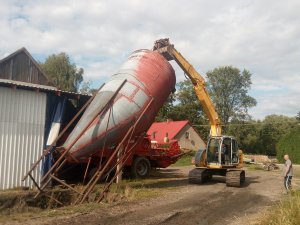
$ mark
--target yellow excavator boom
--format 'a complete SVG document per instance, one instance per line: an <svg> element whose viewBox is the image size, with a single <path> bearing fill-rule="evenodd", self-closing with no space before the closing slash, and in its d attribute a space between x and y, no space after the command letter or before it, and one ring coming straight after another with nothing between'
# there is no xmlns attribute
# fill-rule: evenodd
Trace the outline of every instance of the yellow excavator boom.
<svg viewBox="0 0 300 225"><path fill-rule="evenodd" d="M153 50L157 51L161 54L168 60L175 60L176 62L190 79L193 85L196 94L202 106L204 111L208 118L210 122L211 127L210 136L221 136L221 126L219 117L216 111L209 95L205 87L205 80L194 68L174 47L174 45L169 44L169 39L160 39L155 42Z"/></svg>
<svg viewBox="0 0 300 225"><path fill-rule="evenodd" d="M210 137L207 143L206 149L199 149L195 155L195 164L196 168L192 169L189 173L189 182L200 184L212 178L213 175L217 175L226 176L226 186L239 187L245 180L245 171L240 169L243 164L243 156L242 151L238 150L237 142L234 137L221 135L221 127L220 120L209 95L205 87L205 80L183 56L170 44L169 39L161 39L156 41L152 50L158 52L168 60L175 60L191 81L193 85L196 94L202 106L203 110L209 119L211 128Z"/></svg>

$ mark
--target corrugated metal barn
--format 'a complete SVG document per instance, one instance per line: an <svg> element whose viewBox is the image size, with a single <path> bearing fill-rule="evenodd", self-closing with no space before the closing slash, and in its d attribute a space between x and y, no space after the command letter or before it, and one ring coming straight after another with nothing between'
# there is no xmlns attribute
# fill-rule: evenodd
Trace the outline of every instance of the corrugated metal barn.
<svg viewBox="0 0 300 225"><path fill-rule="evenodd" d="M47 144L52 140L62 127L61 125L69 120L72 115L76 113L76 108L70 103L70 99L76 100L78 109L90 96L60 91L56 87L46 86L48 80L46 76L40 69L38 65L30 55L26 49L23 48L0 61L0 189L6 189L24 186L29 187L33 187L31 182L28 178L24 183L21 179L35 161L39 158ZM41 169L35 172L34 176L39 180Z"/></svg>

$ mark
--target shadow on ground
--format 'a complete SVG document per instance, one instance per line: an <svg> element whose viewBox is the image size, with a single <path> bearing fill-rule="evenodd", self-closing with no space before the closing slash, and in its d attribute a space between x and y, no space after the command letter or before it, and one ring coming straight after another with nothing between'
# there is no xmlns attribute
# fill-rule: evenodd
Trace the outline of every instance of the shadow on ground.
<svg viewBox="0 0 300 225"><path fill-rule="evenodd" d="M153 172L150 177L151 180L155 180L155 182L153 183L146 184L144 185L150 188L162 188L175 187L179 187L189 185L198 185L200 184L191 184L188 182L188 178L186 174L180 173L180 169L175 169L171 168L173 169L168 169L153 171ZM206 186L210 185L214 185L218 183L222 183L226 184L226 177L222 176L213 176L213 177L210 181L199 185L204 185ZM245 182L240 186L242 187L247 187L255 183L260 183L259 178L261 177L259 176L249 176L248 178L247 176ZM173 180L166 180L167 178L171 179Z"/></svg>

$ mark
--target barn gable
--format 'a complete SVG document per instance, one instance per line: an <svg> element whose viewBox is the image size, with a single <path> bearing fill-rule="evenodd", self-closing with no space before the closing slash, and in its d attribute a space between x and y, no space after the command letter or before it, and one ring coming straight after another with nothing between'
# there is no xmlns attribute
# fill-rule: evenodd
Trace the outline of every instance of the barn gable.
<svg viewBox="0 0 300 225"><path fill-rule="evenodd" d="M46 75L42 71L39 65L38 64L26 49L26 48L23 47L10 55L1 60L0 61L0 79L5 79L19 81L36 84L45 85L49 85L49 81Z"/></svg>

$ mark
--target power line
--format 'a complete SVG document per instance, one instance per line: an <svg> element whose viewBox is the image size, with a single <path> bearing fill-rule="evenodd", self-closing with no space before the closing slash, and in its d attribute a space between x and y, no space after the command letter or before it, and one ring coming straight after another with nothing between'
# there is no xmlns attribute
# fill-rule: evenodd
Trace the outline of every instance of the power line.
<svg viewBox="0 0 300 225"><path fill-rule="evenodd" d="M254 126L259 125L259 126L262 125L266 125L273 124L271 125L285 124L296 125L300 125L300 123L298 122L274 122L270 123L264 122L256 122L254 123L237 123L227 124L221 125L221 127L236 126L251 126L256 125ZM194 125L194 124L191 126L196 127L209 127L212 126L208 124L206 125Z"/></svg>

